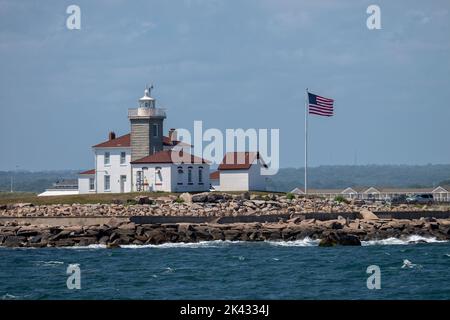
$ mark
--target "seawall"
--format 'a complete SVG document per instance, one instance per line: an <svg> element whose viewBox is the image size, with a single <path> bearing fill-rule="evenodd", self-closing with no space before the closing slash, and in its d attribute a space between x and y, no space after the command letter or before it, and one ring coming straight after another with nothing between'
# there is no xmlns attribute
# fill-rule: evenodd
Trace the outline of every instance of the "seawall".
<svg viewBox="0 0 450 320"><path fill-rule="evenodd" d="M359 212L342 212L338 213L316 212L317 213L293 214L250 215L226 216L188 216L184 215L172 216L161 216L157 215L153 216L85 216L29 217L21 217L7 216L0 217L0 224L12 222L22 225L28 224L33 225L64 226L86 226L107 224L111 222L132 222L138 224L155 224L188 223L196 224L209 223L226 224L237 223L267 223L286 222L290 219L296 218L300 220L304 220L313 219L323 221L335 220L339 217L348 220L354 220L362 217ZM373 212L381 219L404 219L413 220L423 218L450 219L450 211L422 211L418 212Z"/></svg>
<svg viewBox="0 0 450 320"><path fill-rule="evenodd" d="M216 222L200 223L137 223L112 219L106 224L57 226L20 224L16 222L0 223L0 246L11 247L50 247L83 246L94 244L101 244L111 247L132 244L138 245L151 244L159 244L171 242L193 242L217 240L242 241L291 241L307 238L320 239L324 245L360 245L361 240L376 240L394 237L401 238L413 235L436 238L442 240L450 240L450 219L423 218L410 220L406 219L381 219L373 220L359 219L351 220L342 218L324 221L299 217L294 217L286 221L263 222L220 223Z"/></svg>

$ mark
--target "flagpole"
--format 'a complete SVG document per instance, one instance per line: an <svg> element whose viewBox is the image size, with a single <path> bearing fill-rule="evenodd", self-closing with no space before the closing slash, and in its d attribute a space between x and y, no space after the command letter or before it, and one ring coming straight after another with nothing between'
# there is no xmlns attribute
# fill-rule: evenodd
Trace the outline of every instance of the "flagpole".
<svg viewBox="0 0 450 320"><path fill-rule="evenodd" d="M305 196L307 193L307 174L308 154L308 88L306 88L305 105L305 145L304 143L305 149L305 157L304 176L304 188Z"/></svg>

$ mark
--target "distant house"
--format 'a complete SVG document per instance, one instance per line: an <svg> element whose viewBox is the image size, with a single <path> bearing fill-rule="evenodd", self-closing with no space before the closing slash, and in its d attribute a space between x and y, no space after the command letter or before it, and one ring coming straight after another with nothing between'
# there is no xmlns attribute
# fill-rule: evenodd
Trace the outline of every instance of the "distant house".
<svg viewBox="0 0 450 320"><path fill-rule="evenodd" d="M389 200L397 196L406 196L418 194L432 194L435 201L442 202L450 202L450 186L440 186L433 188L393 188L371 187L348 187L344 189L308 189L308 195L320 196L325 198L332 199L338 196L342 196L347 199L374 200ZM299 195L304 195L305 193L303 189L297 187L290 192Z"/></svg>
<svg viewBox="0 0 450 320"><path fill-rule="evenodd" d="M308 189L308 195L319 195L323 197L330 198L332 199L343 194L340 192L343 190L339 189ZM305 193L303 189L299 188L294 188L291 192L291 193L299 195L305 195Z"/></svg>
<svg viewBox="0 0 450 320"><path fill-rule="evenodd" d="M362 192L362 197L363 199L372 200L377 200L381 199L381 191L374 187L371 187L366 190Z"/></svg>
<svg viewBox="0 0 450 320"><path fill-rule="evenodd" d="M228 152L224 157L218 168L219 174L219 186L220 191L265 191L267 178L262 173L262 168L268 168L261 157L259 152Z"/></svg>
<svg viewBox="0 0 450 320"><path fill-rule="evenodd" d="M297 187L295 188L289 192L297 195L303 195L305 194L304 190L301 189Z"/></svg>
<svg viewBox="0 0 450 320"><path fill-rule="evenodd" d="M348 199L356 199L358 196L359 191L362 191L356 188L348 187L349 188L345 188L341 193L341 195Z"/></svg>

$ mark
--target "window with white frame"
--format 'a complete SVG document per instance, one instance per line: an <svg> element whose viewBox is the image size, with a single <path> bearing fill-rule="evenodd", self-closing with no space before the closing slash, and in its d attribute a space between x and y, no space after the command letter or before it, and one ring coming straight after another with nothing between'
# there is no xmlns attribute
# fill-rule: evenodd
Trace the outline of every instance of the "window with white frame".
<svg viewBox="0 0 450 320"><path fill-rule="evenodd" d="M192 179L192 167L188 167L188 184L193 184Z"/></svg>
<svg viewBox="0 0 450 320"><path fill-rule="evenodd" d="M110 191L110 177L109 175L105 175L104 178L104 191Z"/></svg>
<svg viewBox="0 0 450 320"><path fill-rule="evenodd" d="M94 177L90 177L89 180L89 189L90 191L94 191L95 189L95 181Z"/></svg>
<svg viewBox="0 0 450 320"><path fill-rule="evenodd" d="M142 191L143 183L143 172L141 171L137 171L136 174L136 190L138 191Z"/></svg>
<svg viewBox="0 0 450 320"><path fill-rule="evenodd" d="M110 152L105 152L104 155L104 165L109 165L110 163Z"/></svg>
<svg viewBox="0 0 450 320"><path fill-rule="evenodd" d="M125 164L126 162L126 152L121 152L120 155L120 164Z"/></svg>
<svg viewBox="0 0 450 320"><path fill-rule="evenodd" d="M184 173L182 165L181 167L180 165L177 169L177 183L178 185L182 185L183 183L183 177Z"/></svg>
<svg viewBox="0 0 450 320"><path fill-rule="evenodd" d="M198 182L199 184L203 184L203 167L200 166L198 172Z"/></svg>
<svg viewBox="0 0 450 320"><path fill-rule="evenodd" d="M155 170L155 185L162 185L163 178L162 177L162 172L161 167L156 167Z"/></svg>
<svg viewBox="0 0 450 320"><path fill-rule="evenodd" d="M159 128L158 124L153 124L152 127L152 133L153 137L158 137L158 134Z"/></svg>

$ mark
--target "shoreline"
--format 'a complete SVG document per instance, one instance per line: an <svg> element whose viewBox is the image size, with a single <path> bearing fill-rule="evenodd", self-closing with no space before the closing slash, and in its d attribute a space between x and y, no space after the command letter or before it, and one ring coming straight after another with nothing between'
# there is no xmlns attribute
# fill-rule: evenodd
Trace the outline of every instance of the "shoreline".
<svg viewBox="0 0 450 320"><path fill-rule="evenodd" d="M400 239L405 239L412 236L450 241L450 219L444 219L424 218L411 220L401 219L379 219L375 220L363 219L348 220L344 218L324 221L312 219L293 218L285 222L269 223L254 222L222 224L214 223L203 223L197 224L189 223L137 224L133 222L112 220L107 224L102 224L78 226L56 226L19 224L15 222L0 224L0 247L31 247L35 248L56 247L85 247L91 245L103 245L109 248L131 245L156 245L172 243L197 243L207 241L242 241L253 242L272 241L287 242L308 239L319 242L319 246L360 246L362 242L373 241L380 241L393 238Z"/></svg>
<svg viewBox="0 0 450 320"><path fill-rule="evenodd" d="M393 214L446 212L450 215L450 204L438 203L430 205L402 204L390 204L383 201L345 200L334 200L319 198L311 198L294 195L264 194L252 194L248 192L237 194L207 192L194 194L185 193L177 195L152 195L142 195L125 199L111 198L111 203L82 203L58 204L12 203L0 204L0 217L92 217L101 216L105 217L166 216L178 217L182 216L207 218L216 216L231 217L262 215L290 215L294 214L305 215L317 213L336 214L355 214L365 210L383 214L383 218Z"/></svg>
<svg viewBox="0 0 450 320"><path fill-rule="evenodd" d="M118 248L125 249L164 248L200 248L202 247L209 248L231 245L256 244L267 244L276 247L319 247L320 239L315 240L308 238L286 241L280 240L248 241L242 241L238 240L234 241L228 240L216 240L192 242L167 242L159 244L144 244L140 245L132 244L125 244L113 247L103 244L92 244L85 246L76 245L72 246L59 246L37 247L28 246L16 247L12 247L0 246L0 250L5 249L78 249L82 250L87 249L114 249ZM396 238L393 237L384 239L365 240L361 241L361 245L358 247L366 247L378 245L399 245L422 244L440 244L449 243L450 240L440 240L433 237L414 235L410 235L406 237Z"/></svg>
<svg viewBox="0 0 450 320"><path fill-rule="evenodd" d="M439 240L450 240L450 207L441 205L392 205L380 202L368 203L357 200L347 201L340 201L273 194L252 194L245 192L240 194L208 193L186 194L153 197L141 195L135 198L108 204L69 204L37 205L30 203L5 204L0 206L0 247L65 247L97 245L98 244L113 248L123 245L156 245L166 243L197 243L203 241L296 241L308 238L320 242L320 246L350 245L359 246L362 241L369 241L412 236L429 237Z"/></svg>

